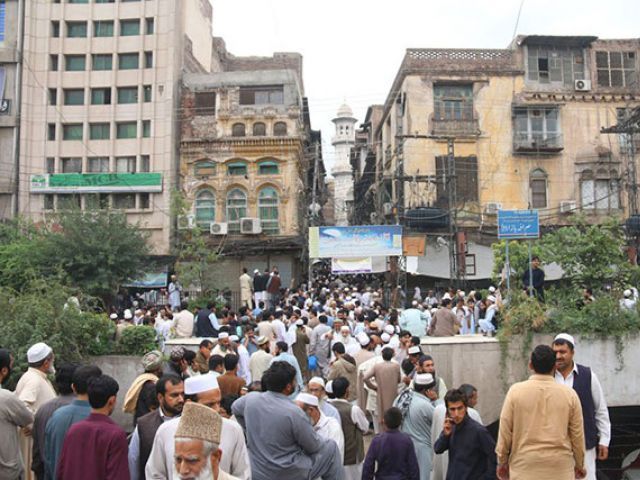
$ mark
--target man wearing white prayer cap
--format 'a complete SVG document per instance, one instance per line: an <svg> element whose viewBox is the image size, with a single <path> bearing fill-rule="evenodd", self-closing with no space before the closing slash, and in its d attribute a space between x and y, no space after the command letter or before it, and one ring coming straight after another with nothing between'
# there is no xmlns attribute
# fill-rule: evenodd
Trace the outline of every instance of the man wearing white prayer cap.
<svg viewBox="0 0 640 480"><path fill-rule="evenodd" d="M52 348L44 343L40 342L33 345L27 350L27 360L29 367L19 380L15 390L15 394L27 407L34 415L43 404L56 397L56 393L47 375L55 373L54 360L54 354ZM21 431L20 436L20 445L25 468L25 472L31 472L31 467L33 440L32 436L25 436Z"/></svg>
<svg viewBox="0 0 640 480"><path fill-rule="evenodd" d="M224 418L222 422L221 438L219 447L222 452L220 463L220 469L242 480L251 480L251 474L244 434L241 427L235 422ZM180 480L173 476L174 469L175 437L179 424L179 417L168 421L159 427L155 437L152 450L145 469L146 480L155 479ZM221 396L219 386L216 378L212 373L187 378L184 383L185 393L185 410L188 402L194 402L205 406L219 413Z"/></svg>
<svg viewBox="0 0 640 480"><path fill-rule="evenodd" d="M212 355L219 355L223 357L228 353L233 353L231 346L231 342L229 333L225 331L221 331L218 336L218 341L211 354Z"/></svg>
<svg viewBox="0 0 640 480"><path fill-rule="evenodd" d="M588 367L575 363L574 358L576 343L574 337L566 333L560 333L555 338L552 346L556 356L556 365L555 378L556 382L574 389L578 395L582 408L585 442L586 446L585 461L585 467L587 471L586 480L596 480L596 458L602 461L608 459L608 449L611 437L611 425L605 397L599 380L595 373Z"/></svg>
<svg viewBox="0 0 640 480"><path fill-rule="evenodd" d="M326 400L325 381L320 377L313 377L308 382L306 391L316 397L319 402L319 408L325 415L333 418L340 422L340 415L337 409L330 403Z"/></svg>
<svg viewBox="0 0 640 480"><path fill-rule="evenodd" d="M428 480L430 475L432 457L433 453L431 439L431 429L434 411L435 407L433 403L437 399L436 382L432 374L428 373L415 374L413 389L404 390L394 401L393 406L400 408L403 414L403 420L401 431L408 434L412 439L420 470L420 480Z"/></svg>
<svg viewBox="0 0 640 480"><path fill-rule="evenodd" d="M220 463L222 452L220 448L223 418L215 411L203 405L191 402L184 407L175 435L175 449L173 478L183 480L239 480L220 469Z"/></svg>
<svg viewBox="0 0 640 480"><path fill-rule="evenodd" d="M341 458L344 458L344 436L341 425L341 421L331 417L329 417L322 413L319 407L319 402L317 397L311 394L305 393L300 393L296 398L296 404L303 410L310 420L315 432L322 438L327 440L331 440L335 442L339 449Z"/></svg>

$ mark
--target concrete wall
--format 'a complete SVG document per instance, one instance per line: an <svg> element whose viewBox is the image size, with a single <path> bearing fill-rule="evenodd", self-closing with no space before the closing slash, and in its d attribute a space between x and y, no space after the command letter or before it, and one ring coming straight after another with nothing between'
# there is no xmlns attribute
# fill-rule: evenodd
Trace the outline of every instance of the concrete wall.
<svg viewBox="0 0 640 480"><path fill-rule="evenodd" d="M522 352L522 338L516 338L510 344L504 381L501 375L501 360L502 356L500 343L495 339L483 337L471 337L435 338L425 337L422 344L422 351L434 357L437 374L445 380L448 388L457 387L464 383L469 383L478 388L479 396L478 409L485 424L490 424L498 420L507 388L513 383L527 379L529 374L527 367L530 351ZM577 335L575 361L593 368L601 383L609 407L633 406L638 404L638 391L637 374L634 370L640 361L640 336L630 336L623 339L622 364L618 358L614 339L588 339ZM551 344L553 337L549 335L534 335L530 350L538 344Z"/></svg>

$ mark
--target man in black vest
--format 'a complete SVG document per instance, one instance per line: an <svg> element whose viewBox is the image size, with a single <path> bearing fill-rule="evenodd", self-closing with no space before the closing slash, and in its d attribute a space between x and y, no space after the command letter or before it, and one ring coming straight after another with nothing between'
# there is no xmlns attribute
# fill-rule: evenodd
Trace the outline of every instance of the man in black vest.
<svg viewBox="0 0 640 480"><path fill-rule="evenodd" d="M183 380L178 375L169 374L161 377L156 384L156 391L159 404L159 408L139 418L130 442L128 456L130 476L132 480L145 480L145 466L152 450L155 435L157 430L164 422L181 415L184 404L184 387Z"/></svg>
<svg viewBox="0 0 640 480"><path fill-rule="evenodd" d="M356 405L354 405L347 400L350 386L349 381L344 377L339 377L332 381L332 388L335 399L331 402L340 414L342 430L344 435L345 444L343 464L344 466L345 480L360 480L362 477L362 472L364 457L364 447L363 434L366 433L369 427L369 423L364 412Z"/></svg>
<svg viewBox="0 0 640 480"><path fill-rule="evenodd" d="M214 325L219 325L215 313L215 305L213 302L209 302L206 307L199 310L196 317L195 336L201 338L216 338L218 334L218 331Z"/></svg>
<svg viewBox="0 0 640 480"><path fill-rule="evenodd" d="M584 422L584 430L586 447L585 464L587 471L586 480L596 480L596 460L606 460L608 456L608 450L611 434L611 426L605 398L599 380L593 371L588 367L575 363L574 356L575 340L570 334L562 333L555 337L553 344L553 349L556 354L556 367L555 378L556 382L568 386L576 391L581 403Z"/></svg>

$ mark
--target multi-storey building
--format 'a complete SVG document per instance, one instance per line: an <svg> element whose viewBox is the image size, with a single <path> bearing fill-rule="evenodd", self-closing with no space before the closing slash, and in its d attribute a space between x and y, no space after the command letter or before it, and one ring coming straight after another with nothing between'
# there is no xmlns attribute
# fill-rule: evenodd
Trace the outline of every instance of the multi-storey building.
<svg viewBox="0 0 640 480"><path fill-rule="evenodd" d="M345 226L349 225L349 220L350 212L353 208L354 192L354 183L352 169L350 163L350 158L351 150L355 144L355 125L357 121L354 117L351 109L347 104L343 104L339 109L335 117L332 121L335 126L335 135L332 139L332 144L334 148L334 164L332 168L332 175L334 178L334 211L335 225L340 226Z"/></svg>
<svg viewBox="0 0 640 480"><path fill-rule="evenodd" d="M26 1L24 37L24 66L20 148L20 183L19 212L38 220L44 219L47 212L73 205L81 208L108 207L124 210L131 222L137 222L150 233L150 244L156 254L169 254L172 225L169 203L171 190L177 187L178 157L177 153L180 81L184 72L207 72L220 67L213 61L212 10L208 0L59 0L43 1Z"/></svg>
<svg viewBox="0 0 640 480"><path fill-rule="evenodd" d="M20 53L23 38L22 34L25 0L2 0L0 4L0 219L6 219L14 216L17 206L17 190L20 179L18 175L19 129L20 107L20 77L22 73L22 65Z"/></svg>
<svg viewBox="0 0 640 480"><path fill-rule="evenodd" d="M640 105L639 71L640 39L600 40L596 37L540 36L520 36L506 49L487 50L467 49L408 49L384 106L382 122L374 135L381 148L377 160L378 216L391 223L399 222L414 230L450 233L445 227L448 219L459 229L475 235L477 241L488 243L495 238L496 213L501 209L538 209L543 226L563 225L570 221L570 213L582 211L592 223L612 215L623 218L630 213L637 213L635 194L638 178L635 166L635 142L625 135L611 135L600 132L626 116L630 108Z"/></svg>
<svg viewBox="0 0 640 480"><path fill-rule="evenodd" d="M292 279L300 280L303 273L306 232L308 224L313 182L317 182L316 198L321 206L324 166L313 157L318 151L312 141L320 142L318 135L312 136L302 79L302 56L292 53L276 53L272 58L232 57L220 48L223 72L211 74L190 74L185 76L182 103L183 118L181 136L181 175L184 194L191 206L191 224L211 233L210 244L221 254L220 259L213 267L220 273L221 285L237 289L238 278L243 267L251 270L278 267L284 285L288 286ZM189 228L189 220L183 225Z"/></svg>

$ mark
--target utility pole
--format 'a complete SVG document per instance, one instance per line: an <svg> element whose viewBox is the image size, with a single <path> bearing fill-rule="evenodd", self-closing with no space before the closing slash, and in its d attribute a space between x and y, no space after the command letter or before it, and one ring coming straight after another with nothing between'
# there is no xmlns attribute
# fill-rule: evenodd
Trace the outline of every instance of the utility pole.
<svg viewBox="0 0 640 480"><path fill-rule="evenodd" d="M447 140L447 157L446 180L446 184L448 196L449 212L450 216L449 223L449 236L450 234L449 249L450 279L453 281L455 277L455 287L459 287L459 281L460 273L458 268L457 247L457 215L456 211L457 201L457 181L455 163L454 138L450 136Z"/></svg>
<svg viewBox="0 0 640 480"><path fill-rule="evenodd" d="M309 218L308 227L315 226L315 221L319 213L317 200L318 180L319 158L319 144L316 140L315 144L314 155L314 163L312 187L312 200L308 210ZM308 265L308 289L311 289L313 281L312 270L312 261L310 254L309 246L307 244L308 253L307 257ZM307 229L307 238L309 238L309 229Z"/></svg>

